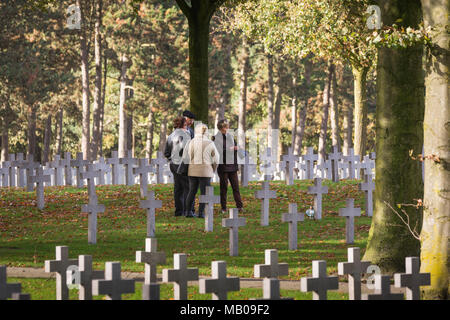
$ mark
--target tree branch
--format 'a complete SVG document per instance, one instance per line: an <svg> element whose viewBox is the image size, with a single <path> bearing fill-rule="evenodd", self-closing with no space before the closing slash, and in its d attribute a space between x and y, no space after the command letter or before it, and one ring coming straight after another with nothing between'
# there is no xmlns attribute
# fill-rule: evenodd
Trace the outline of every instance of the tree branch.
<svg viewBox="0 0 450 320"><path fill-rule="evenodd" d="M417 231L416 229L417 227L417 222L416 220L416 225L414 228L414 230L412 229L411 228L409 215L407 214L405 210L401 210L404 215L406 216L406 220L388 203L385 201L383 202L400 218L404 225L406 225L408 229L414 238L420 241L420 236Z"/></svg>
<svg viewBox="0 0 450 320"><path fill-rule="evenodd" d="M181 10L188 19L189 21L191 18L192 14L192 10L190 6L189 6L185 0L175 0L178 5L179 6Z"/></svg>

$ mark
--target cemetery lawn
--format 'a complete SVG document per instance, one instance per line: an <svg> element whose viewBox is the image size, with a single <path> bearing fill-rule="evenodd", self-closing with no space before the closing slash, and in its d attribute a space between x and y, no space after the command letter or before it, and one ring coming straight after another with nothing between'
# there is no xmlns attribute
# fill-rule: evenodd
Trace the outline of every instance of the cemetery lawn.
<svg viewBox="0 0 450 320"><path fill-rule="evenodd" d="M322 220L316 221L305 217L305 221L299 223L299 249L294 251L288 251L288 224L281 222L282 213L288 212L288 202L297 202L299 211L304 212L313 204L313 195L307 194L307 187L313 185L311 180L296 181L294 186L287 186L281 181L271 182L271 189L276 189L278 198L270 201L269 227L260 227L260 200L254 198L255 191L261 188L260 183L251 182L249 187L240 189L246 211L239 215L246 218L246 226L239 228L239 257L230 257L228 229L221 227L221 220L229 215L222 214L219 205L215 205L214 232L204 232L204 220L197 218L174 217L173 185L149 185L149 190L155 190L155 198L163 200L163 208L156 210L156 234L158 241L158 251L165 251L167 259L166 264L158 267L157 272L161 274L163 268L173 268L173 253L188 253L188 268L199 268L199 275L211 276L211 260L226 260L228 275L249 278L253 278L253 265L264 263L264 249L278 249L280 262L289 263L289 275L280 278L295 280L311 275L312 260L327 260L328 274L337 274L337 262L347 261L347 247L358 246L364 254L371 219L364 215L364 193L358 190L358 180L344 180L336 184L326 179L323 184L329 187L329 193L323 196L323 207ZM104 270L105 261L119 261L122 265L122 271L144 272L144 265L135 262L135 251L145 250L146 226L146 211L139 208L139 186L98 186L97 193L99 202L106 206L105 212L98 215L97 245L88 245L87 240L88 216L81 213L81 204L88 203L87 188L79 189L72 187L45 187L45 207L42 211L35 207L36 196L34 192L29 193L21 188L0 188L0 265L43 268L45 260L55 259L55 246L69 245L69 258L75 258L83 254L93 256L94 268ZM355 198L355 207L361 207L363 216L355 218L355 242L352 246L345 243L345 218L338 217L338 209L345 207L347 198ZM228 194L229 209L235 207L230 187ZM215 184L215 194L219 195L219 186ZM345 281L345 277L340 277L340 281Z"/></svg>
<svg viewBox="0 0 450 320"><path fill-rule="evenodd" d="M15 283L20 282L22 285L22 292L30 294L32 300L55 300L56 295L55 292L56 280L51 278L43 279L8 278L8 283ZM262 290L257 288L242 288L237 292L228 292L228 300L248 300L254 298L263 298ZM297 300L312 300L312 292L304 293L297 290L280 290L281 297L288 297ZM188 286L188 300L212 300L212 294L200 294L197 286ZM143 282L136 282L134 294L122 294L122 300L142 300L142 286ZM172 300L174 295L172 284L161 284L160 291L160 300ZM328 300L348 300L348 293L328 292ZM78 290L69 290L69 300L78 300ZM102 295L100 296L94 296L92 300L102 300L106 297Z"/></svg>

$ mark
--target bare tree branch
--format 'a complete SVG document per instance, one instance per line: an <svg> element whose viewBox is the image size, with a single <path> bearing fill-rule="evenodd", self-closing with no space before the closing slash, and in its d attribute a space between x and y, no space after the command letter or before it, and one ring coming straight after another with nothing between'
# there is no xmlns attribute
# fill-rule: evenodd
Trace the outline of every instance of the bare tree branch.
<svg viewBox="0 0 450 320"><path fill-rule="evenodd" d="M403 224L407 226L408 229L414 238L420 241L420 236L416 230L417 226L417 220L416 222L416 226L412 230L410 224L410 220L409 216L405 210L401 210L404 215L405 215L406 219L401 216L390 204L385 201L383 201L400 219L403 223ZM410 205L413 206L415 205Z"/></svg>

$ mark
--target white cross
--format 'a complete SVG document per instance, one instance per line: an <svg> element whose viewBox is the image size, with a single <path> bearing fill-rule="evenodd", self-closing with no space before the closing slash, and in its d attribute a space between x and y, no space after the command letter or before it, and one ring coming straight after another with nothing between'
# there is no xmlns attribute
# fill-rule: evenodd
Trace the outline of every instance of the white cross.
<svg viewBox="0 0 450 320"><path fill-rule="evenodd" d="M301 213L297 211L297 204L295 203L290 203L289 206L289 213L284 213L282 216L282 222L285 222L289 223L289 229L288 233L289 241L289 250L297 250L298 244L298 222L300 221L304 221L304 213Z"/></svg>
<svg viewBox="0 0 450 320"><path fill-rule="evenodd" d="M30 182L32 183L36 183L36 188L37 206L39 209L43 209L45 204L44 199L44 182L50 182L51 178L50 175L46 175L42 167L38 167L36 171L35 175L30 176Z"/></svg>
<svg viewBox="0 0 450 320"><path fill-rule="evenodd" d="M264 173L264 175L271 176L273 176L274 172L274 164L273 164L276 160L275 155L272 154L272 150L269 146L267 149L266 147L266 152L261 155L260 159L262 163L261 166L262 170Z"/></svg>
<svg viewBox="0 0 450 320"><path fill-rule="evenodd" d="M358 155L354 155L354 150L353 148L349 148L348 153L349 154L343 157L343 158L348 164L349 175L349 179L355 179L355 170L357 167L357 162L358 164L360 160L360 156Z"/></svg>
<svg viewBox="0 0 450 320"><path fill-rule="evenodd" d="M72 184L72 179L71 154L70 152L65 152L65 155L63 160L62 158L58 164L64 168L65 184L67 186L71 186Z"/></svg>
<svg viewBox="0 0 450 320"><path fill-rule="evenodd" d="M162 152L158 151L157 154L157 158L151 160L151 164L156 166L157 182L158 184L163 183L163 169L164 165L168 163L167 159L164 156L163 158Z"/></svg>
<svg viewBox="0 0 450 320"><path fill-rule="evenodd" d="M92 256L88 255L79 255L78 259L79 263L78 270L75 274L74 272L67 270L67 283L75 283L79 285L79 300L92 300L92 280L100 279L104 279L104 271L94 271L92 265Z"/></svg>
<svg viewBox="0 0 450 320"><path fill-rule="evenodd" d="M30 181L30 177L34 174L34 170L41 166L38 162L34 162L33 158L34 158L32 154L28 154L27 156L27 160L21 165L21 168L26 169L26 176L27 184L26 189L27 187L27 192L32 192L34 187L32 182Z"/></svg>
<svg viewBox="0 0 450 320"><path fill-rule="evenodd" d="M183 253L175 253L174 256L174 269L163 269L163 282L167 283L170 282L174 282L174 300L187 300L187 289L188 281L193 281L198 280L198 268L187 268L187 255Z"/></svg>
<svg viewBox="0 0 450 320"><path fill-rule="evenodd" d="M88 243L91 244L96 244L97 242L97 213L103 213L105 210L105 206L101 204L98 204L98 200L96 195L94 194L93 196L89 197L89 204L84 204L83 203L81 212L86 213L88 213Z"/></svg>
<svg viewBox="0 0 450 320"><path fill-rule="evenodd" d="M61 160L59 155L54 155L53 161L50 161L48 164L50 168L54 169L55 182L55 186L62 186L63 184L63 180L62 182L63 176L63 168L60 163Z"/></svg>
<svg viewBox="0 0 450 320"><path fill-rule="evenodd" d="M95 178L99 178L101 174L101 172L100 172L95 164L88 164L87 166L87 170L81 173L81 178L84 179L82 180L87 179L88 183L88 194L90 198L95 196L96 195L95 190Z"/></svg>
<svg viewBox="0 0 450 320"><path fill-rule="evenodd" d="M229 246L230 256L238 256L238 231L239 227L245 226L246 222L245 218L238 218L238 209L234 208L229 209L230 218L226 218L222 219L222 227L229 228Z"/></svg>
<svg viewBox="0 0 450 320"><path fill-rule="evenodd" d="M375 294L363 294L362 300L403 300L405 294L401 293L390 293L390 276L388 275L374 274L375 288Z"/></svg>
<svg viewBox="0 0 450 320"><path fill-rule="evenodd" d="M313 300L327 300L327 290L338 290L338 276L327 276L326 265L326 261L322 260L313 260L312 265L313 268L312 273L312 277L305 277L301 278L301 291L306 292L313 291Z"/></svg>
<svg viewBox="0 0 450 320"><path fill-rule="evenodd" d="M332 161L331 162L332 181L334 182L338 182L339 180L339 173L338 168L339 162L342 156L342 152L338 152L338 147L336 146L332 146L333 152L328 154L328 160Z"/></svg>
<svg viewBox="0 0 450 320"><path fill-rule="evenodd" d="M16 155L14 154L9 154L8 159L10 163L9 174L9 183L10 187L15 187L16 185L16 166L17 168L16 161Z"/></svg>
<svg viewBox="0 0 450 320"><path fill-rule="evenodd" d="M25 176L23 166L25 163L24 157L23 153L17 153L16 158L16 159L13 163L13 165L17 167L17 171L18 177L17 183L18 187L25 187Z"/></svg>
<svg viewBox="0 0 450 320"><path fill-rule="evenodd" d="M322 217L322 194L327 194L328 192L328 187L324 186L322 186L322 179L320 178L315 178L314 181L314 186L308 187L308 194L314 194L314 203L315 219L320 220Z"/></svg>
<svg viewBox="0 0 450 320"><path fill-rule="evenodd" d="M205 195L200 195L199 198L199 203L205 203L206 210L205 225L205 231L208 232L212 232L213 230L213 214L214 204L216 204L220 203L220 196L215 196L214 193L214 187L212 186L207 186L206 189Z"/></svg>
<svg viewBox="0 0 450 320"><path fill-rule="evenodd" d="M156 283L157 281L157 276L156 269L158 264L166 264L166 256L164 252L157 252L157 238L147 238L145 244L145 251L136 251L136 263L145 263L145 284Z"/></svg>
<svg viewBox="0 0 450 320"><path fill-rule="evenodd" d="M306 166L306 179L311 179L313 178L313 174L314 162L318 160L318 154L314 154L313 147L309 147L307 148L307 152L303 157L304 162L305 160Z"/></svg>
<svg viewBox="0 0 450 320"><path fill-rule="evenodd" d="M5 266L0 266L0 300L5 300L9 298L12 298L13 293L20 293L21 291L21 285L20 283L8 284L7 281L7 267Z"/></svg>
<svg viewBox="0 0 450 320"><path fill-rule="evenodd" d="M254 274L255 278L277 278L280 276L285 276L289 274L289 268L287 263L278 263L278 251L275 249L266 249L265 252L265 264L260 264L254 265Z"/></svg>
<svg viewBox="0 0 450 320"><path fill-rule="evenodd" d="M373 191L375 188L375 184L372 180L372 175L370 174L366 174L364 178L364 183L360 183L358 186L360 191L365 191L365 211L367 216L371 217L373 214Z"/></svg>
<svg viewBox="0 0 450 320"><path fill-rule="evenodd" d="M293 172L295 165L299 158L298 156L294 155L292 151L292 147L291 146L288 150L288 154L282 156L283 161L287 162L286 163L285 171L286 177L286 184L289 185L293 185L294 183L294 179Z"/></svg>
<svg viewBox="0 0 450 320"><path fill-rule="evenodd" d="M338 274L342 276L347 274L348 276L349 300L361 300L361 274L365 273L370 264L370 261L361 261L360 254L360 247L355 247L353 248L348 248L348 262L338 262Z"/></svg>
<svg viewBox="0 0 450 320"><path fill-rule="evenodd" d="M69 248L66 246L56 246L56 260L45 260L45 272L49 273L56 272L56 300L69 300L69 293L67 285L67 275L66 271L69 266L78 266L78 259L69 259Z"/></svg>
<svg viewBox="0 0 450 320"><path fill-rule="evenodd" d="M93 280L92 285L92 291L93 295L107 295L108 300L121 300L122 294L135 293L135 280L129 279L125 280L121 279L121 266L120 262L105 262L105 280Z"/></svg>
<svg viewBox="0 0 450 320"><path fill-rule="evenodd" d="M128 150L126 158L120 158L120 164L124 165L125 169L126 183L129 187L130 186L134 185L134 181L133 168L137 163L137 159L132 157L132 151Z"/></svg>
<svg viewBox="0 0 450 320"><path fill-rule="evenodd" d="M269 209L270 199L272 199L276 198L276 191L270 190L270 183L267 181L263 181L262 184L262 190L259 190L255 192L255 198L258 199L262 199L261 204L261 226L265 226L269 225Z"/></svg>
<svg viewBox="0 0 450 320"><path fill-rule="evenodd" d="M339 211L339 216L344 217L346 217L346 243L349 244L353 244L354 242L354 217L360 216L361 214L361 209L359 208L355 208L354 205L354 199L347 199L345 208L340 208Z"/></svg>
<svg viewBox="0 0 450 320"><path fill-rule="evenodd" d="M111 165L112 169L112 184L117 185L119 184L119 167L120 161L118 157L118 151L112 151L111 156L111 158L107 158L106 161L107 163Z"/></svg>
<svg viewBox="0 0 450 320"><path fill-rule="evenodd" d="M212 300L227 300L227 296L228 292L233 291L240 291L240 286L239 277L227 277L226 266L226 261L212 261L212 279L199 279L199 292L202 294L208 293L212 293Z"/></svg>
<svg viewBox="0 0 450 320"><path fill-rule="evenodd" d="M155 197L155 192L153 191L149 191L147 196L147 200L141 200L140 203L140 208L147 209L147 237L155 237L155 209L157 208L161 208L162 206L162 200L156 200Z"/></svg>
<svg viewBox="0 0 450 320"><path fill-rule="evenodd" d="M83 159L83 152L78 152L75 160L71 160L71 167L75 167L76 168L76 172L77 188L82 188L84 184L84 180L83 180L81 175L84 171L85 170L85 166L90 162L88 161Z"/></svg>
<svg viewBox="0 0 450 320"><path fill-rule="evenodd" d="M106 163L104 157L100 157L98 161L95 165L100 174L98 180L98 185L105 185L105 174L109 172L111 172L111 168L109 164Z"/></svg>
<svg viewBox="0 0 450 320"><path fill-rule="evenodd" d="M430 277L430 273L420 273L420 259L417 257L405 257L405 265L406 273L398 273L394 274L394 279L395 287L401 288L402 287L406 287L406 300L420 300L420 286L425 286L430 285L431 278Z"/></svg>
<svg viewBox="0 0 450 320"><path fill-rule="evenodd" d="M3 163L2 161L2 166L0 170L0 172L2 179L2 187L8 187L9 185L9 178L11 163L8 161L4 161Z"/></svg>
<svg viewBox="0 0 450 320"><path fill-rule="evenodd" d="M148 159L144 158L145 159L139 159L139 165L138 167L133 169L133 174L135 175L139 175L140 187L140 197L142 198L146 198L148 190L148 175L149 173L153 173L155 171L153 167L149 165Z"/></svg>

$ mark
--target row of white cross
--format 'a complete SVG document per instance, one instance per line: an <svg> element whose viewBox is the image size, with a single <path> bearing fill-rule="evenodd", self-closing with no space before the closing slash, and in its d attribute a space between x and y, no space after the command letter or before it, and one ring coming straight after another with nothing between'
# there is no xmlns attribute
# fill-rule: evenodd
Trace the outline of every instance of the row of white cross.
<svg viewBox="0 0 450 320"><path fill-rule="evenodd" d="M81 255L76 259L69 259L69 250L67 246L56 246L56 260L45 260L45 272L56 272L56 300L65 300L69 299L69 286L73 284L79 289L79 300L91 300L94 295L106 295L108 299L120 300L123 294L135 293L135 280L121 278L121 262L105 262L105 271L94 271L92 265L92 256L86 255ZM162 283L174 283L174 300L188 300L188 281L198 281L200 294L212 293L212 300L226 300L229 291L240 291L240 277L227 277L226 261L212 261L212 277L199 279L198 268L187 268L187 255L183 253L174 253L174 269L162 269ZM348 277L349 300L404 300L404 293L391 293L390 276L378 274L374 275L375 283L375 292L370 294L361 294L361 284L362 275L368 273L369 261L361 261L360 254L360 247L348 248L348 262L338 262L338 275ZM145 264L145 277L142 293L142 300L160 300L160 285L157 281L156 267L166 263L166 253L157 251L157 241L154 237L146 239L145 251L136 251L136 262ZM278 263L278 251L274 249L265 250L265 264L254 265L254 277L263 279L263 299L280 299L280 283L279 276L289 276L289 268L288 263ZM299 288L302 292L313 292L313 300L327 300L327 291L339 289L338 276L328 276L326 268L326 260L313 260L312 265L312 277L301 277ZM405 273L394 274L394 285L398 288L406 288L406 300L420 300L420 287L430 285L430 273L420 273L420 261L418 257L406 257L405 262ZM30 299L30 295L21 293L21 284L7 284L6 266L0 266L0 300L11 298L20 300Z"/></svg>

